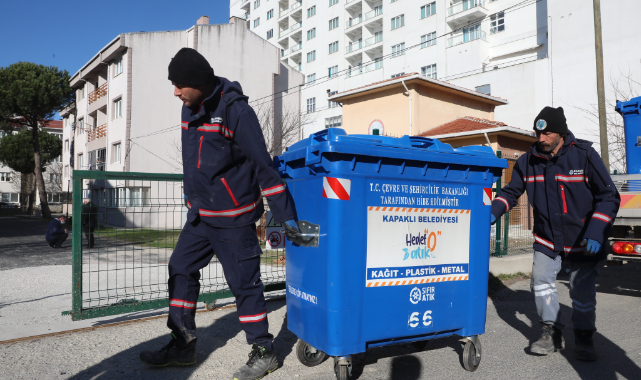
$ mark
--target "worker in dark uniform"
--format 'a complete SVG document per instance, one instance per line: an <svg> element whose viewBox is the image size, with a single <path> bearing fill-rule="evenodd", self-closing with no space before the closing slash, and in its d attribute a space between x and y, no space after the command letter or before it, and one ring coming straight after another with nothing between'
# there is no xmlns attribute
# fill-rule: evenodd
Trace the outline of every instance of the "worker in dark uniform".
<svg viewBox="0 0 641 380"><path fill-rule="evenodd" d="M94 247L94 230L98 223L98 207L91 202L92 199L86 198L82 207L81 214L81 219L83 231L86 237L89 249Z"/></svg>
<svg viewBox="0 0 641 380"><path fill-rule="evenodd" d="M66 219L65 215L60 217L52 220L49 224L47 228L46 235L46 240L51 248L61 248L62 244L68 237L67 230L62 226L66 223Z"/></svg>
<svg viewBox="0 0 641 380"><path fill-rule="evenodd" d="M603 162L590 142L577 139L568 129L562 108L545 107L534 120L534 127L538 140L515 164L510 183L503 188L492 203L492 223L519 202L518 198L527 191L528 199L534 210L534 252L531 285L538 313L541 318L542 336L529 347L533 353L546 355L564 348L563 327L555 282L561 267L562 255L568 260L571 274L569 286L573 309L572 317L575 339L575 355L579 360L592 361L597 359L592 337L596 327L596 278L604 264L607 253L604 248L620 204L620 196Z"/></svg>
<svg viewBox="0 0 641 380"><path fill-rule="evenodd" d="M196 328L194 319L200 286L200 269L207 266L215 253L223 269L226 280L236 299L239 320L249 342L252 346L248 362L232 376L237 380L257 380L279 367L273 351L273 337L268 331L267 313L260 272L260 256L262 252L257 238L255 223L264 214L263 199L264 195L277 222L284 223L289 233L299 233L292 202L267 150L262 131L255 113L248 103L239 83L215 76L213 70L205 58L194 49L182 48L169 64L169 79L174 86L174 93L183 103L181 120L184 190L189 208L188 217L169 263L169 309L168 326L172 331L172 338L169 344L158 351L143 351L139 357L143 362L153 365L190 365L196 362Z"/></svg>

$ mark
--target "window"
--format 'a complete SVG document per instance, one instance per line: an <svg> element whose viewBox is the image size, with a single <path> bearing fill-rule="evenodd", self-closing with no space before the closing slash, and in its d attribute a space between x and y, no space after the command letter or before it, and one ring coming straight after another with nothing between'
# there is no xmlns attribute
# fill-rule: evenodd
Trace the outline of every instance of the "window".
<svg viewBox="0 0 641 380"><path fill-rule="evenodd" d="M313 83L316 81L316 75L315 73L313 74L307 75L307 79L306 83L308 84Z"/></svg>
<svg viewBox="0 0 641 380"><path fill-rule="evenodd" d="M338 51L338 41L334 42L329 44L329 54L330 54L334 53Z"/></svg>
<svg viewBox="0 0 641 380"><path fill-rule="evenodd" d="M258 8L260 5L260 0L255 0L254 3L254 9Z"/></svg>
<svg viewBox="0 0 641 380"><path fill-rule="evenodd" d="M137 187L121 188L123 187L115 189L109 189L107 196L106 194L107 202L107 207L127 207L146 206L150 205L150 189L147 187Z"/></svg>
<svg viewBox="0 0 641 380"><path fill-rule="evenodd" d="M67 164L64 168L64 175L65 177L69 177L69 167Z"/></svg>
<svg viewBox="0 0 641 380"><path fill-rule="evenodd" d="M436 2L432 2L432 3L425 5L420 8L421 12L421 19L428 17L432 15L436 14Z"/></svg>
<svg viewBox="0 0 641 380"><path fill-rule="evenodd" d="M314 51L307 53L307 62L311 62L315 60L316 59L315 54L315 49Z"/></svg>
<svg viewBox="0 0 641 380"><path fill-rule="evenodd" d="M267 38L265 39L269 39L273 37L273 29L271 29L267 31Z"/></svg>
<svg viewBox="0 0 641 380"><path fill-rule="evenodd" d="M79 154L78 156L77 163L78 170L84 170L84 159L83 154Z"/></svg>
<svg viewBox="0 0 641 380"><path fill-rule="evenodd" d="M114 119L117 119L122 117L122 99L120 98L114 101Z"/></svg>
<svg viewBox="0 0 641 380"><path fill-rule="evenodd" d="M432 32L425 35L421 36L421 49L424 48L431 46L436 44L436 32Z"/></svg>
<svg viewBox="0 0 641 380"><path fill-rule="evenodd" d="M337 17L329 21L329 30L332 30L338 27L339 18Z"/></svg>
<svg viewBox="0 0 641 380"><path fill-rule="evenodd" d="M267 20L271 19L272 17L273 19L273 9L267 12Z"/></svg>
<svg viewBox="0 0 641 380"><path fill-rule="evenodd" d="M392 48L392 58L395 57L406 54L405 53L405 43L400 43L402 44L393 45Z"/></svg>
<svg viewBox="0 0 641 380"><path fill-rule="evenodd" d="M69 140L67 140L69 139L65 140L65 145L64 150L65 152L69 152Z"/></svg>
<svg viewBox="0 0 641 380"><path fill-rule="evenodd" d="M437 79L436 63L431 65L425 66L421 68L421 74L424 76L429 77L427 78Z"/></svg>
<svg viewBox="0 0 641 380"><path fill-rule="evenodd" d="M406 74L403 72L395 74L394 73L391 77L392 79L403 76Z"/></svg>
<svg viewBox="0 0 641 380"><path fill-rule="evenodd" d="M112 145L112 152L113 162L115 163L119 163L121 160L121 144L119 143L117 143Z"/></svg>
<svg viewBox="0 0 641 380"><path fill-rule="evenodd" d="M79 97L80 99L84 99L85 95L85 86L83 85L79 90Z"/></svg>
<svg viewBox="0 0 641 380"><path fill-rule="evenodd" d="M493 34L501 32L505 30L504 19L504 12L502 11L497 13L490 16L490 33Z"/></svg>
<svg viewBox="0 0 641 380"><path fill-rule="evenodd" d="M254 25L253 23L254 28L258 27L260 24L260 17L258 17L258 18L254 20Z"/></svg>
<svg viewBox="0 0 641 380"><path fill-rule="evenodd" d="M307 99L307 113L311 113L315 112L315 98L316 97Z"/></svg>
<svg viewBox="0 0 641 380"><path fill-rule="evenodd" d="M328 74L329 78L332 78L337 76L338 74L338 66L336 65L334 66L329 68L328 70Z"/></svg>
<svg viewBox="0 0 641 380"><path fill-rule="evenodd" d="M307 31L307 40L308 40L312 39L316 37L316 29L314 28L312 29Z"/></svg>
<svg viewBox="0 0 641 380"><path fill-rule="evenodd" d="M78 120L77 133L79 134L83 134L84 132L84 119L82 118Z"/></svg>
<svg viewBox="0 0 641 380"><path fill-rule="evenodd" d="M342 116L336 116L334 117L326 118L325 121L325 128L337 128L342 126Z"/></svg>
<svg viewBox="0 0 641 380"><path fill-rule="evenodd" d="M316 13L316 7L315 5L307 9L307 18L309 18L315 15Z"/></svg>
<svg viewBox="0 0 641 380"><path fill-rule="evenodd" d="M10 173L8 172L4 172L0 173L0 182L10 182Z"/></svg>
<svg viewBox="0 0 641 380"><path fill-rule="evenodd" d="M334 108L339 106L339 103L329 100L328 101L328 108ZM338 93L338 91L328 92L328 97L330 97Z"/></svg>
<svg viewBox="0 0 641 380"><path fill-rule="evenodd" d="M59 193L47 193L47 202L50 203L60 203L61 201L61 194Z"/></svg>
<svg viewBox="0 0 641 380"><path fill-rule="evenodd" d="M400 15L391 19L391 29L394 30L404 26L404 15Z"/></svg>
<svg viewBox="0 0 641 380"><path fill-rule="evenodd" d="M57 173L49 173L49 181L53 183L56 183L60 182L61 179L59 174Z"/></svg>
<svg viewBox="0 0 641 380"><path fill-rule="evenodd" d="M62 161L62 155L57 156L53 161L52 159L52 162L57 163L63 162Z"/></svg>
<svg viewBox="0 0 641 380"><path fill-rule="evenodd" d="M114 75L112 76L116 77L118 75L122 73L122 58L120 58L114 62Z"/></svg>
<svg viewBox="0 0 641 380"><path fill-rule="evenodd" d="M486 85L478 86L475 89L475 90L480 93L486 94L487 95L491 95L491 85L489 84L484 84Z"/></svg>
<svg viewBox="0 0 641 380"><path fill-rule="evenodd" d="M329 5L330 7L338 3L338 0L329 0Z"/></svg>

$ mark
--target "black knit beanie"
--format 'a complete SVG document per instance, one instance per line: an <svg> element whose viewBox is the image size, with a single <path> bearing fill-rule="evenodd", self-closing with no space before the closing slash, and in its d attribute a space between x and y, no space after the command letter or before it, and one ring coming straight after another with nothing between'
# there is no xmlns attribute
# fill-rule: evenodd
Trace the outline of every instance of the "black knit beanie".
<svg viewBox="0 0 641 380"><path fill-rule="evenodd" d="M213 69L205 58L196 50L189 48L181 48L171 61L168 68L168 79L176 84L191 86L199 86L215 82L215 77Z"/></svg>
<svg viewBox="0 0 641 380"><path fill-rule="evenodd" d="M564 135L568 134L568 129L564 112L562 107L554 108L545 106L535 119L533 128L535 132L552 132Z"/></svg>

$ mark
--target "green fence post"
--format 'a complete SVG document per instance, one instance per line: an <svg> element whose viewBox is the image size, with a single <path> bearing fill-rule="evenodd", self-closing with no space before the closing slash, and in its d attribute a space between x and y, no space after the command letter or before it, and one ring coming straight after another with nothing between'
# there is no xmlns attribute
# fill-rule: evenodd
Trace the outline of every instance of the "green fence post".
<svg viewBox="0 0 641 380"><path fill-rule="evenodd" d="M508 253L508 246L509 230L510 224L509 220L510 216L510 211L507 211L504 215L505 220L503 221L505 222L504 227L503 240L502 242L503 244L501 256L506 256Z"/></svg>
<svg viewBox="0 0 641 380"><path fill-rule="evenodd" d="M495 224L495 248L493 256L500 256L501 252L501 217L499 217ZM496 190L495 195L497 195L501 188L501 177L499 177L496 183ZM502 154L501 151L496 151L497 158L502 158Z"/></svg>
<svg viewBox="0 0 641 380"><path fill-rule="evenodd" d="M77 321L82 319L81 315L82 311L82 264L81 223L82 199L82 178L76 176L74 169L73 180L72 205L72 314L72 320Z"/></svg>

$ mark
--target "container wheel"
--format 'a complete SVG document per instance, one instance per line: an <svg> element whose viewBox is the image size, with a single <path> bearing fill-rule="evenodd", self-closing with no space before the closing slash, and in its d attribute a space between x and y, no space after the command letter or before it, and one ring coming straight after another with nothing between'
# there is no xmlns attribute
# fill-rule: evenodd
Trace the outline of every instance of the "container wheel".
<svg viewBox="0 0 641 380"><path fill-rule="evenodd" d="M464 348L462 360L464 368L468 371L473 372L477 369L480 363L481 359L480 355L477 356L477 351L475 346L472 341L467 341L464 346Z"/></svg>
<svg viewBox="0 0 641 380"><path fill-rule="evenodd" d="M346 365L337 365L335 369L335 373L337 380L347 380L349 379L348 366Z"/></svg>
<svg viewBox="0 0 641 380"><path fill-rule="evenodd" d="M327 355L323 351L315 349L310 345L304 341L299 339L296 349L296 353L299 360L302 364L309 367L313 367L319 365L326 359Z"/></svg>
<svg viewBox="0 0 641 380"><path fill-rule="evenodd" d="M212 311L216 309L216 300L213 301L208 303L206 303L205 302L206 308L208 311Z"/></svg>
<svg viewBox="0 0 641 380"><path fill-rule="evenodd" d="M412 342L412 346L418 351L423 351L427 345L428 344L428 340L424 340L422 341L418 341Z"/></svg>

